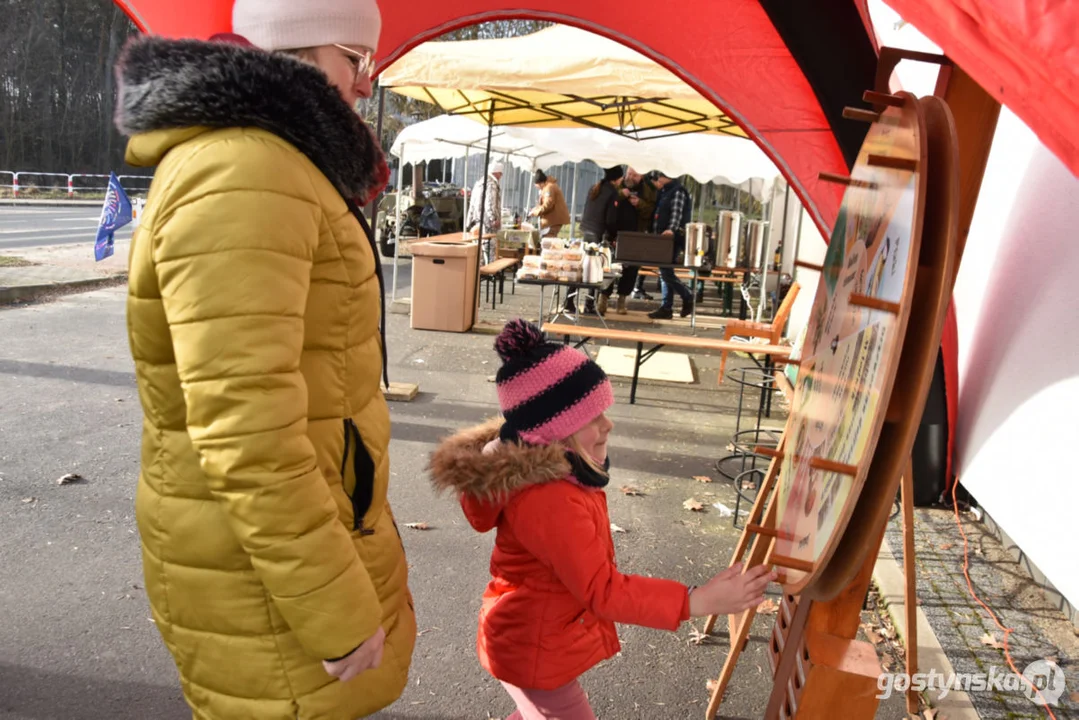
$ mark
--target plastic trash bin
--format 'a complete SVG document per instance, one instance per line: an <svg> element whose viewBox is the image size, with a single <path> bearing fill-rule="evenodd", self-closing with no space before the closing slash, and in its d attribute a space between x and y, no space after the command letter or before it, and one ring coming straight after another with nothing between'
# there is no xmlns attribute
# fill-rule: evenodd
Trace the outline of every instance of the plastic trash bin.
<svg viewBox="0 0 1079 720"><path fill-rule="evenodd" d="M411 328L455 332L467 332L472 328L478 307L477 276L478 243L474 242L434 241L412 243L411 250L413 255L412 282Z"/></svg>

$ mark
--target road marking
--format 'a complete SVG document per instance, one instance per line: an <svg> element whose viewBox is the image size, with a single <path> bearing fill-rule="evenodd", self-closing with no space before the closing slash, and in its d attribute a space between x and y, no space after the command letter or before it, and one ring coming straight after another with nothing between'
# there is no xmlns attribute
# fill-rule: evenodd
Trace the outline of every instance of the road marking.
<svg viewBox="0 0 1079 720"><path fill-rule="evenodd" d="M61 210L43 209L11 209L0 206L0 217L7 215L49 215L78 214L97 215L101 211L95 210L88 206L86 209L78 209L66 208Z"/></svg>
<svg viewBox="0 0 1079 720"><path fill-rule="evenodd" d="M98 225L88 225L88 226L64 228L21 229L0 229L0 234L24 234L47 233L53 233L58 231L92 230L96 230Z"/></svg>
<svg viewBox="0 0 1079 720"><path fill-rule="evenodd" d="M0 240L0 247L15 248L25 248L38 247L41 245L53 244L53 241L74 238L80 238L92 244L94 241L94 237L89 237L84 233L79 233L75 234L65 234L42 237L36 237L23 240L16 239L4 240ZM120 236L118 233L114 242L118 242L129 240L130 236ZM28 240L35 244L27 244Z"/></svg>

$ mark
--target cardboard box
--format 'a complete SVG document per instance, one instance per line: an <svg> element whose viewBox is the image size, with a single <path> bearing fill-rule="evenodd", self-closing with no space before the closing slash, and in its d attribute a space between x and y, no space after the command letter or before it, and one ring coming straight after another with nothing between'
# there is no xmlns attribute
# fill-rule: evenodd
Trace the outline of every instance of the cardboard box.
<svg viewBox="0 0 1079 720"><path fill-rule="evenodd" d="M412 283L411 328L465 333L471 329L477 316L478 304L477 258L479 245L475 242L435 241L414 243L411 248L413 256Z"/></svg>

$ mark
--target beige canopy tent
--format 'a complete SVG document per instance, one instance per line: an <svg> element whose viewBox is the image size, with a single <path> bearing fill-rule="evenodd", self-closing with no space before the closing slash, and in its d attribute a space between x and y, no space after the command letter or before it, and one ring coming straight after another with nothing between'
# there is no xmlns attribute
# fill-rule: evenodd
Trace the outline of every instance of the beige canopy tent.
<svg viewBox="0 0 1079 720"><path fill-rule="evenodd" d="M380 75L380 85L402 95L437 105L447 112L467 116L486 125L509 125L553 128L586 126L632 136L646 130L650 136L702 132L748 137L740 127L678 77L645 56L617 42L576 28L556 25L526 36L476 41L429 41L415 48Z"/></svg>
<svg viewBox="0 0 1079 720"><path fill-rule="evenodd" d="M638 139L654 139L687 133L714 133L749 138L730 118L674 74L638 52L612 40L573 27L556 25L526 36L501 39L466 41L429 41L411 50L379 75L380 91L391 91L439 106L448 113L463 116L487 126L486 150L480 204L485 204L489 158L494 125L546 128L588 127ZM481 213L479 236L485 232Z"/></svg>

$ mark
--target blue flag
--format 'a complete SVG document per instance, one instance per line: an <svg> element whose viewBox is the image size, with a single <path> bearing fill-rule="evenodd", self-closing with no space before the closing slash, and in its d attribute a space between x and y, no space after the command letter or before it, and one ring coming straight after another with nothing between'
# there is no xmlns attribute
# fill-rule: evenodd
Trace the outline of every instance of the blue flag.
<svg viewBox="0 0 1079 720"><path fill-rule="evenodd" d="M95 248L95 260L100 261L112 255L114 251L114 232L133 220L132 206L115 173L110 173L109 183L96 237Z"/></svg>

